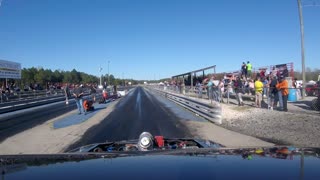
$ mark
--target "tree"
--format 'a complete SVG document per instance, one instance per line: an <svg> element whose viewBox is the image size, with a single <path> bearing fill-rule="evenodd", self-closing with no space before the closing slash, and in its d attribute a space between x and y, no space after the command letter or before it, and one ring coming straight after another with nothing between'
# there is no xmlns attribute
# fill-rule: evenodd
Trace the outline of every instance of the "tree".
<svg viewBox="0 0 320 180"><path fill-rule="evenodd" d="M63 82L66 83L72 83L72 77L70 71L67 71L62 74L64 74L63 77Z"/></svg>
<svg viewBox="0 0 320 180"><path fill-rule="evenodd" d="M55 82L62 82L63 80L63 74L57 70L55 70L52 75L52 81Z"/></svg>
<svg viewBox="0 0 320 180"><path fill-rule="evenodd" d="M78 72L74 69L71 71L71 82L73 83L77 83L78 84L82 81L80 73Z"/></svg>
<svg viewBox="0 0 320 180"><path fill-rule="evenodd" d="M39 84L43 86L41 87L45 87L47 83L50 80L49 77L48 71L43 70L45 69L40 68L38 71L38 73L36 73L34 77L36 82L41 83Z"/></svg>
<svg viewBox="0 0 320 180"><path fill-rule="evenodd" d="M320 72L320 69L317 68L313 69L309 68L311 67L307 67L305 72L306 76L306 81L308 81L312 80L316 81L318 80L318 76ZM294 77L298 79L299 80L303 79L302 78L302 73L299 71L294 71Z"/></svg>
<svg viewBox="0 0 320 180"><path fill-rule="evenodd" d="M84 73L79 73L81 74L81 78L84 84L85 83L98 83L99 80L98 79L96 76L91 75Z"/></svg>

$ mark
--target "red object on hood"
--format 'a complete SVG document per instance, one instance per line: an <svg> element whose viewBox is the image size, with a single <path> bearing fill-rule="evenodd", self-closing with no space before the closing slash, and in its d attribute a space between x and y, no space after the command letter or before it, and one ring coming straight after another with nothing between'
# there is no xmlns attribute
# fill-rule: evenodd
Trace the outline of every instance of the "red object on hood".
<svg viewBox="0 0 320 180"><path fill-rule="evenodd" d="M155 140L157 145L159 146L157 147L164 147L164 140L163 136L155 136Z"/></svg>

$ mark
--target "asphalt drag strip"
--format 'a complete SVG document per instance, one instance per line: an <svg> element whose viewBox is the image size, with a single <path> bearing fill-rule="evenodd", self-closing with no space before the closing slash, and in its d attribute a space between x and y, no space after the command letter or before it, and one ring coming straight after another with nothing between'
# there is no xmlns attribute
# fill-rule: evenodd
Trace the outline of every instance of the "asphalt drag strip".
<svg viewBox="0 0 320 180"><path fill-rule="evenodd" d="M123 140L138 139L140 134L145 131L149 132L154 135L161 135L172 138L179 138L192 137L192 136L187 126L180 122L180 119L176 114L172 112L152 94L147 92L143 87L137 87L117 104L115 109L99 124L92 127L84 134L80 140L68 147L68 150L85 145L95 143L109 141L118 141Z"/></svg>

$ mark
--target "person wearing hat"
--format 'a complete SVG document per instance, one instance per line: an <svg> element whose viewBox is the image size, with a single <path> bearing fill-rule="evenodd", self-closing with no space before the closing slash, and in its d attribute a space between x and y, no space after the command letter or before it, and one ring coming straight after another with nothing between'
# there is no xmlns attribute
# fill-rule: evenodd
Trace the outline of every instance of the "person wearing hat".
<svg viewBox="0 0 320 180"><path fill-rule="evenodd" d="M288 111L287 107L288 93L289 95L288 86L288 81L284 79L286 78L284 76L280 76L280 78L278 84L277 83L276 88L280 91L281 91L283 106L283 111L287 111L286 112Z"/></svg>
<svg viewBox="0 0 320 180"><path fill-rule="evenodd" d="M76 85L76 89L74 90L73 95L75 97L75 101L80 115L83 112L85 112L83 106L83 97L84 93L83 89L83 85L81 83L80 87L79 85Z"/></svg>

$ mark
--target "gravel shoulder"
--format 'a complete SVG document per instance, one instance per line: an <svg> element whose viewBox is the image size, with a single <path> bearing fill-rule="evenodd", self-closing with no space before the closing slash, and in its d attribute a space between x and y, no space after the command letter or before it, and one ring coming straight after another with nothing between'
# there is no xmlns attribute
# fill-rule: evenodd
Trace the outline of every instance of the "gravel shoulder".
<svg viewBox="0 0 320 180"><path fill-rule="evenodd" d="M239 106L235 105L236 101L231 99L231 104L221 104L222 110L223 123L221 126L227 129L255 137L282 145L291 145L309 147L320 147L320 119L319 112L312 111L307 109L303 106L298 106L300 103L288 103L289 112L284 112L275 110L271 111L271 110L255 108L251 106L251 102L246 102L246 106Z"/></svg>

